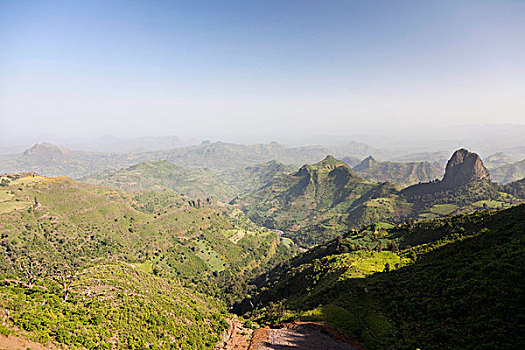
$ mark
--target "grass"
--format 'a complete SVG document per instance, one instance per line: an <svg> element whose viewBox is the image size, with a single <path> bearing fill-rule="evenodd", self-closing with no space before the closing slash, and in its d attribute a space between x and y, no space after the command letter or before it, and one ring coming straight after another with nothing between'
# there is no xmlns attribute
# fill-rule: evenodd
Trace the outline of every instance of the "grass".
<svg viewBox="0 0 525 350"><path fill-rule="evenodd" d="M294 245L293 239L292 241L291 239L286 237L283 237L281 238L283 243L284 244L289 247Z"/></svg>
<svg viewBox="0 0 525 350"><path fill-rule="evenodd" d="M496 209L504 207L508 207L512 206L508 203L495 200L481 200L483 201L479 201L472 204L473 206L479 209L485 208L492 209Z"/></svg>
<svg viewBox="0 0 525 350"><path fill-rule="evenodd" d="M26 209L31 206L32 202L19 201L12 200L8 201L0 202L0 214L10 213L11 212Z"/></svg>
<svg viewBox="0 0 525 350"><path fill-rule="evenodd" d="M195 254L206 263L209 267L211 271L223 271L225 268L223 264L225 263L224 261L210 245L204 241L199 239L194 240L196 247Z"/></svg>
<svg viewBox="0 0 525 350"><path fill-rule="evenodd" d="M8 201L14 198L14 194L13 194L9 191L1 190L0 193L0 202L3 202Z"/></svg>
<svg viewBox="0 0 525 350"><path fill-rule="evenodd" d="M454 204L436 204L429 209L431 213L437 214L442 216L449 215L459 208L458 207L458 206Z"/></svg>

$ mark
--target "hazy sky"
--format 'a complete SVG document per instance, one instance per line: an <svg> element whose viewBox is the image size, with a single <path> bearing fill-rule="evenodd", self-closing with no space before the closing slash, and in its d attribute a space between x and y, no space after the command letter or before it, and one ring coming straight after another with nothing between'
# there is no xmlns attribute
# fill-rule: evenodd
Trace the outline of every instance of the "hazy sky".
<svg viewBox="0 0 525 350"><path fill-rule="evenodd" d="M406 126L466 123L525 123L525 1L420 1L363 0L323 1L131 1L22 1L0 0L0 138L11 139L21 136L51 133L70 136L113 134L118 135L173 135L205 137L239 133L251 134L290 133L360 133Z"/></svg>

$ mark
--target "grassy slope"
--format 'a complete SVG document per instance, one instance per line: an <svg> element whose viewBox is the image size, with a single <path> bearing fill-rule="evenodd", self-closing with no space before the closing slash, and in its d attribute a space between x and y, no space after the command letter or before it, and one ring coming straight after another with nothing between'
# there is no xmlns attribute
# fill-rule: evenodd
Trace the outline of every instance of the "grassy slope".
<svg viewBox="0 0 525 350"><path fill-rule="evenodd" d="M521 277L525 271L524 260L525 204L500 212L485 212L417 223L408 223L399 227L384 229L376 226L357 231L307 252L254 281L260 293L251 300L259 308L249 311L254 318L268 319L275 302L283 301L288 309L288 316L325 321L338 327L349 335L362 341L370 348L436 349L449 348L521 348L525 343L523 336L523 312L518 305L523 304L524 286ZM245 302L238 305L239 312L250 310L249 304ZM390 272L374 273L385 269L386 262Z"/></svg>

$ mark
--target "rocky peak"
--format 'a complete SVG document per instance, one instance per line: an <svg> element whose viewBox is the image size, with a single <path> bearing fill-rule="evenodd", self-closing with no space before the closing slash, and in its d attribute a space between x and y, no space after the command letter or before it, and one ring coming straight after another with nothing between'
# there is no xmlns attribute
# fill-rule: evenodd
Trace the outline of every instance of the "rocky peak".
<svg viewBox="0 0 525 350"><path fill-rule="evenodd" d="M348 167L348 166L345 162L341 161L330 155L327 155L322 161L312 165L318 168L322 168L330 170L334 169L339 166Z"/></svg>
<svg viewBox="0 0 525 350"><path fill-rule="evenodd" d="M62 146L58 146L53 144L44 142L45 143L36 144L32 147L24 152L24 155L36 155L48 158L61 158L67 155L70 151Z"/></svg>
<svg viewBox="0 0 525 350"><path fill-rule="evenodd" d="M372 155L371 155L364 159L356 166L354 168L355 171L360 171L371 168L377 162L373 157Z"/></svg>
<svg viewBox="0 0 525 350"><path fill-rule="evenodd" d="M341 161L330 155L328 155L321 161L317 163L309 165L303 165L296 174L297 175L302 176L307 174L320 173L320 172L325 173L326 171L330 172L336 169L343 168L347 171L352 172L349 166L345 162Z"/></svg>
<svg viewBox="0 0 525 350"><path fill-rule="evenodd" d="M455 152L449 160L446 167L445 174L440 187L445 188L453 188L467 183L473 180L478 179L490 180L490 176L488 171L483 164L483 162L478 154L469 151L465 149L460 149Z"/></svg>

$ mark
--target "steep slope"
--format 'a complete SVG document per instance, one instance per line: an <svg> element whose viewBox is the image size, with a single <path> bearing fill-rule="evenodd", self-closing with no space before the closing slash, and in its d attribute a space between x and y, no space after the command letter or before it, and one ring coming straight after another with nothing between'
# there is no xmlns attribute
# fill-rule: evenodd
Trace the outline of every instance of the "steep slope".
<svg viewBox="0 0 525 350"><path fill-rule="evenodd" d="M525 178L522 179L514 182L509 183L504 186L504 191L510 194L516 198L525 198Z"/></svg>
<svg viewBox="0 0 525 350"><path fill-rule="evenodd" d="M362 161L352 169L357 173L368 181L377 182L391 182L406 186L424 182L429 182L441 177L443 173L442 169L435 165L429 162L389 162L377 161L371 155Z"/></svg>
<svg viewBox="0 0 525 350"><path fill-rule="evenodd" d="M81 179L84 181L94 184L108 186L122 189L128 191L155 190L170 189L176 192L181 193L189 197L205 199L210 197L214 197L222 201L229 201L238 191L235 187L227 183L210 170L204 169L185 168L165 160L159 161L143 162L125 169L121 169L118 171L109 171L97 174Z"/></svg>
<svg viewBox="0 0 525 350"><path fill-rule="evenodd" d="M333 233L340 229L347 228L344 212L351 208L353 203L378 186L378 185L366 181L356 175L347 164L328 155L322 162L311 165L305 165L295 173L282 176L269 183L265 186L257 190L239 198L235 202L243 207L250 218L255 221L268 227L286 231L286 233L299 237L307 230L316 225L323 226L320 230ZM322 224L327 220L331 222Z"/></svg>
<svg viewBox="0 0 525 350"><path fill-rule="evenodd" d="M86 268L81 271L81 277L72 281L72 293L67 302L63 302L62 293L51 280L43 280L31 289L11 278L2 279L2 287L0 291L0 305L5 322L0 327L0 332L31 339L39 343L56 345L51 348L123 349L146 348L168 349L173 348L196 349L213 349L227 325L225 318L225 305L211 297L184 286L177 280L163 278L144 271L131 264L107 263Z"/></svg>
<svg viewBox="0 0 525 350"><path fill-rule="evenodd" d="M525 159L521 160L522 161L501 166L491 170L491 173L493 180L502 184L506 184L511 182L516 181L525 177Z"/></svg>
<svg viewBox="0 0 525 350"><path fill-rule="evenodd" d="M525 344L522 328L524 293L524 284L520 277L525 273L523 241L525 237L525 204L498 212L478 212L473 214L406 224L399 227L374 225L352 232L306 252L252 281L256 291L251 293L252 297L238 304L236 310L261 321L274 322L280 317L275 311L285 309L285 317L324 322L335 326L351 337L363 342L370 349L394 348L398 349L489 348L522 348Z"/></svg>

